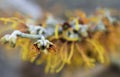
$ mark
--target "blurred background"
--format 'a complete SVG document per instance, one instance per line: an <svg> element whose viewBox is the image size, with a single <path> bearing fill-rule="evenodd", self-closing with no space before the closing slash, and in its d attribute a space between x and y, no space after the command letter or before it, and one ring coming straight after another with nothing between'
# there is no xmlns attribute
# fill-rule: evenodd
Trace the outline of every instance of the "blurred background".
<svg viewBox="0 0 120 77"><path fill-rule="evenodd" d="M118 60L112 62L112 63L110 66L96 65L97 66L91 69L87 70L86 70L82 68L75 69L73 70L67 69L63 69L60 73L56 74L45 74L44 71L44 65L38 65L40 66L27 62L25 62L21 61L20 54L20 50L18 49L12 49L10 48L6 49L5 46L0 44L0 77L120 77L120 62L118 57ZM69 10L76 10L74 9L82 10L89 14L90 13L92 13L95 9L99 7L115 9L120 10L120 0L0 0L0 17L8 17L13 15L17 12L23 15L24 16L28 15L29 17L30 15L33 20L38 20L42 18L42 17L46 11L49 12L58 17L62 17L65 12ZM1 32L0 37L6 33L10 33L12 30L11 28L11 30L3 32ZM2 29L7 28L3 25L0 25L0 31L2 31Z"/></svg>

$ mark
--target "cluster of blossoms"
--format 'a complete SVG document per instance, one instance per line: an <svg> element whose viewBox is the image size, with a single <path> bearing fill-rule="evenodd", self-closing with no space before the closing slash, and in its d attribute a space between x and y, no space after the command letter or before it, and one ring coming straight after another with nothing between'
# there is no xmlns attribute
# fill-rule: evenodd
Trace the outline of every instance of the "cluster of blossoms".
<svg viewBox="0 0 120 77"><path fill-rule="evenodd" d="M21 47L22 53L22 59L28 61L38 64L46 63L45 71L46 73L50 72L53 73L61 71L63 67L67 64L67 65L77 67L82 66L89 67L93 67L96 63L100 63L104 64L109 63L109 58L111 54L114 54L114 52L117 52L120 44L120 34L119 30L120 26L119 20L111 16L111 12L107 9L100 9L102 10L97 10L94 15L85 16L87 15L85 13L81 11L76 11L73 16L72 14L68 18L66 15L66 20L55 19L52 15L48 15L44 22L39 25L32 24L26 23L27 19L21 19L16 17L6 18L0 18L1 21L8 22L12 22L15 29L18 29L9 34L7 34L1 38L1 41L6 44L10 44L10 46L15 47L15 46L20 47Z"/></svg>

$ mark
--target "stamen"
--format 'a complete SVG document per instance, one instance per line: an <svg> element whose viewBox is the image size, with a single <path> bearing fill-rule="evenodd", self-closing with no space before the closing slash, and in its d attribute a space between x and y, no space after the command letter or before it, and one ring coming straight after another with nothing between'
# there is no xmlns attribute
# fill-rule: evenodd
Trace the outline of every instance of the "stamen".
<svg viewBox="0 0 120 77"><path fill-rule="evenodd" d="M70 61L73 55L74 45L74 41L71 45L70 49L70 53L67 61L68 61L68 65L69 64L72 62Z"/></svg>

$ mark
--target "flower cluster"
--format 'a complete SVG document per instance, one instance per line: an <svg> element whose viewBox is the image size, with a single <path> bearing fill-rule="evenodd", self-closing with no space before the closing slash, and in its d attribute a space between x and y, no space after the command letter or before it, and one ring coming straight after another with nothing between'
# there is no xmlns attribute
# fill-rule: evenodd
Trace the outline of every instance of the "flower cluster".
<svg viewBox="0 0 120 77"><path fill-rule="evenodd" d="M2 42L6 44L10 44L11 47L20 46L22 51L22 59L25 60L39 64L46 63L45 71L46 73L50 72L53 73L61 71L65 64L76 67L78 66L93 67L96 63L100 63L104 64L109 63L109 58L111 54L115 54L118 50L120 43L120 33L118 28L120 28L120 24L118 19L116 19L111 15L111 11L107 9L100 9L95 12L95 14L87 16L84 12L80 11L75 11L74 15L72 14L68 16L67 14L66 19L68 20L59 19L55 19L52 15L48 15L45 21L39 25L31 24L27 23L27 18L22 21L18 18L0 18L1 21L8 22L12 22L15 27L14 28L19 30L12 31L14 32L10 34L7 34L1 38Z"/></svg>

